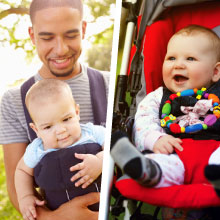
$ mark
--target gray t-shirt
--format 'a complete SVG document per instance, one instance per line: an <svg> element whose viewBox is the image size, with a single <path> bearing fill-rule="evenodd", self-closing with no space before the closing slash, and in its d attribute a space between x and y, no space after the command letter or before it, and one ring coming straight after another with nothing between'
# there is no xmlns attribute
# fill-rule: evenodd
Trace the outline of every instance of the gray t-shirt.
<svg viewBox="0 0 220 220"><path fill-rule="evenodd" d="M30 143L30 138L28 133L28 129L26 121L22 104L21 97L20 87L11 89L4 93L1 101L0 112L0 144L23 143ZM81 65L82 67L82 72L76 76L66 81L69 85L72 90L73 95L76 103L80 105L80 123L85 124L89 122L94 122L94 118L93 115L91 102L89 82L87 72L87 68L85 65ZM106 90L107 95L108 93L109 77L108 73L104 72L103 77L105 82ZM39 73L35 75L35 81L41 80L42 78Z"/></svg>

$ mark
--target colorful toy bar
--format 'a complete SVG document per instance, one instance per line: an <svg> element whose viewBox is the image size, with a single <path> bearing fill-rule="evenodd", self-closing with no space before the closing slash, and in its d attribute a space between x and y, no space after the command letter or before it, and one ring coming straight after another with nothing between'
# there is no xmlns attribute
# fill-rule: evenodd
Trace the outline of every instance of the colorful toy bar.
<svg viewBox="0 0 220 220"><path fill-rule="evenodd" d="M203 129L205 130L210 126L211 126L216 122L219 117L220 119L220 102L218 97L214 94L210 94L206 92L206 88L203 88L200 90L196 89L190 89L179 92L175 94L171 94L168 99L162 107L161 126L169 128L172 133L192 133L197 132ZM176 119L176 117L171 114L171 102L176 98L182 96L194 96L192 95L196 95L196 99L205 99L212 100L212 106L211 110L213 114L207 114L204 120L204 123L200 123L191 125L185 127L181 127L178 123L173 123Z"/></svg>

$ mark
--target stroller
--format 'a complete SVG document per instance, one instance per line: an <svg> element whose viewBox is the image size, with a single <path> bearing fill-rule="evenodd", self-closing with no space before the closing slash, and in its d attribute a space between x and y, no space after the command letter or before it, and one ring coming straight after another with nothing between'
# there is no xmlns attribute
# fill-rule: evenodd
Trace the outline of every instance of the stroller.
<svg viewBox="0 0 220 220"><path fill-rule="evenodd" d="M192 24L202 25L215 30L220 37L220 1L190 0L143 0L141 8L142 16L138 16L137 29L134 46L131 48L131 52L128 54L129 49L125 48L124 51L121 70L118 80L115 98L115 103L113 119L113 132L118 129L126 132L131 139L133 120L137 105L142 98L147 94L162 85L162 76L161 69L166 50L166 46L170 37L176 32L185 26ZM117 198L115 204L110 207L110 212L116 219L119 214L125 210L122 206L128 198L136 201L140 201L161 207L165 206L175 209L198 209L212 207L205 210L207 214L195 219L220 219L220 209L216 206L220 206L220 200L216 195L212 186L198 183L194 184L174 186L161 189L147 188L140 185L132 179L121 177L115 183L112 189L112 195ZM157 219L158 208L153 215L142 215L140 209L139 205L135 211L127 215L127 218L134 219ZM135 29L129 22L134 22L134 19L129 19L127 31L132 37ZM139 5L131 2L129 7L132 13L136 12ZM127 92L131 95L131 105L128 107L125 96ZM132 42L126 42L129 48ZM182 219L178 215L175 219ZM133 39L126 36L126 39ZM136 207L137 202L133 202Z"/></svg>

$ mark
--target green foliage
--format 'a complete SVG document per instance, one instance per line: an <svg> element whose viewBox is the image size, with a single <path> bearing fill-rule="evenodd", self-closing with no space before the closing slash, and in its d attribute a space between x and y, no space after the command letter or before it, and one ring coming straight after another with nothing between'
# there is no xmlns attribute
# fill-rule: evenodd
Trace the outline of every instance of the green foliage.
<svg viewBox="0 0 220 220"><path fill-rule="evenodd" d="M3 153L1 145L0 147L0 184L0 219L3 220L22 220L22 219L19 213L13 207L9 200L8 194L7 193L5 177L5 172L3 160Z"/></svg>
<svg viewBox="0 0 220 220"><path fill-rule="evenodd" d="M102 16L109 16L110 14L110 6L111 4L115 4L115 0L91 0L93 1L89 0L84 0L84 3L89 7L91 11L90 12L91 14L94 18L95 19Z"/></svg>
<svg viewBox="0 0 220 220"><path fill-rule="evenodd" d="M89 65L90 66L101 70L108 71L110 70L111 58L112 41L113 31L113 26L111 27L96 35L97 36L91 39L93 47L87 51L87 56L86 60Z"/></svg>

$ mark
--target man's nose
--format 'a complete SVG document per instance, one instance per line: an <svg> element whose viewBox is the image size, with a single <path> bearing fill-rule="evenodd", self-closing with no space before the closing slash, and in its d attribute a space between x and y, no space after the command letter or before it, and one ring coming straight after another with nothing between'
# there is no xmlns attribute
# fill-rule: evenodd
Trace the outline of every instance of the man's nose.
<svg viewBox="0 0 220 220"><path fill-rule="evenodd" d="M62 56L66 55L69 49L67 44L64 39L60 37L60 38L57 39L56 44L55 46L54 44L54 48L56 55L61 57Z"/></svg>

